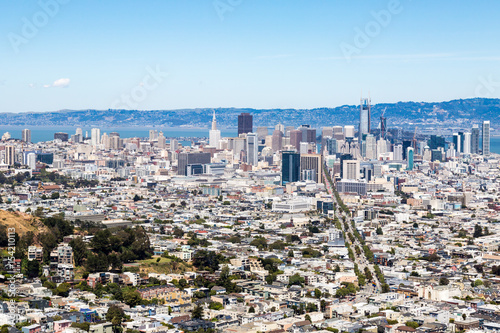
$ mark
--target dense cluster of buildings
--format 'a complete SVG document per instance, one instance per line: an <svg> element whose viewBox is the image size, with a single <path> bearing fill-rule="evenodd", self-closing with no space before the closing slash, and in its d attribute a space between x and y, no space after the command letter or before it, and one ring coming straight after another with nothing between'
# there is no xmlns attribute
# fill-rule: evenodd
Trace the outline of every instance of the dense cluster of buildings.
<svg viewBox="0 0 500 333"><path fill-rule="evenodd" d="M360 121L357 132L355 126L322 127L321 132L305 124L296 128L279 124L270 132L268 127L253 128L252 114L244 113L238 117L238 137L221 137L214 113L208 140L181 142L153 129L148 138L121 138L119 133L103 133L95 127L87 138L79 128L75 134L56 133L52 142L31 143L29 130L23 131L22 140L5 139L0 151L1 169L7 178L28 172L32 177L13 187L4 186L0 191L1 209L29 213L39 209L46 216L64 213L65 219L98 222L109 228L139 225L146 229L155 256L176 257L190 269L162 272L150 267L119 272L104 271L90 274L84 279L91 288L109 283L136 288L143 300L156 300L154 304L130 306L108 295L72 288L67 297L55 296L36 279L19 279L20 302L1 305L0 324L31 323L21 329L25 333L79 331L72 323L90 322L90 332L109 333L115 324L95 319L104 318L112 304L121 307L129 318L121 327L146 333L190 331L213 329L222 332L357 332L361 330L386 333L415 332L500 331L500 223L499 176L500 156L490 152L490 125L488 121L447 138L435 135L425 139L395 137L389 133L384 116L377 131L371 125L370 101L364 98L360 104ZM28 259L42 261L47 257L42 274L57 283L79 284L84 278L76 275L70 236L48 254L39 246L28 247ZM201 250L222 255L227 260L214 271L197 270L189 264ZM55 179L39 181L52 171L70 180L96 181L82 186L66 186ZM230 291L218 284L223 269L228 269L236 288ZM197 285L199 279L215 282L211 289ZM197 305L203 307L203 316L192 316ZM200 246L192 239L209 241ZM13 306L19 317L10 316Z"/></svg>

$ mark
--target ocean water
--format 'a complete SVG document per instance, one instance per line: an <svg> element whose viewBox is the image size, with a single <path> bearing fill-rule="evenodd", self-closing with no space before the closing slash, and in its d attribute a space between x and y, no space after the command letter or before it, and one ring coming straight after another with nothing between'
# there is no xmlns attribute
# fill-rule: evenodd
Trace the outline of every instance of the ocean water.
<svg viewBox="0 0 500 333"><path fill-rule="evenodd" d="M163 131L165 138L208 138L209 129L183 128L163 128L159 127L151 128L124 127L114 128L105 128L101 127L101 134L113 132L118 132L122 138L140 137L143 138L149 137L149 130L153 129ZM59 132L65 132L70 136L75 133L77 127L45 127L41 126L31 127L7 126L0 126L0 135L6 132L10 133L12 138L21 139L23 129L28 127L31 131L32 142L40 142L53 140L54 133ZM490 151L494 153L500 154L500 136L492 136L490 142ZM221 137L237 137L237 129L221 129ZM90 138L91 128L89 127L82 127L84 136L87 131Z"/></svg>

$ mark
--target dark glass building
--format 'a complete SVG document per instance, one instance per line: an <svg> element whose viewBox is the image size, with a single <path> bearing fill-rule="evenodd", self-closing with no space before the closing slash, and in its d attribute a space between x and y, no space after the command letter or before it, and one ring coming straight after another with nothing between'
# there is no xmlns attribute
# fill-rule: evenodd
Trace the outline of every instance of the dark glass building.
<svg viewBox="0 0 500 333"><path fill-rule="evenodd" d="M251 114L247 113L241 113L238 117L238 135L245 133L252 133L253 131L253 117Z"/></svg>
<svg viewBox="0 0 500 333"><path fill-rule="evenodd" d="M284 185L291 182L296 182L300 180L300 154L292 151L282 151L282 166L281 170L282 170L281 184Z"/></svg>

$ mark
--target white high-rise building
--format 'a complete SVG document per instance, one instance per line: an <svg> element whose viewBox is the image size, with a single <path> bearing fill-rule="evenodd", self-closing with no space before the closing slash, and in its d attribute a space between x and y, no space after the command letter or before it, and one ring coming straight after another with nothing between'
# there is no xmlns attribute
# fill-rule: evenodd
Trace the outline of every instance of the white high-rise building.
<svg viewBox="0 0 500 333"><path fill-rule="evenodd" d="M36 169L36 154L34 153L29 153L27 156L27 164L31 171Z"/></svg>
<svg viewBox="0 0 500 333"><path fill-rule="evenodd" d="M348 126L344 126L344 132L345 138L354 138L355 129L354 126L350 125L346 125Z"/></svg>
<svg viewBox="0 0 500 333"><path fill-rule="evenodd" d="M247 139L246 141L247 145L246 149L247 157L247 163L256 166L258 163L258 138L257 133L247 133Z"/></svg>
<svg viewBox="0 0 500 333"><path fill-rule="evenodd" d="M149 141L156 141L158 138L158 130L149 130Z"/></svg>
<svg viewBox="0 0 500 333"><path fill-rule="evenodd" d="M79 136L83 137L83 132L81 128L77 128L75 132L76 135L81 135Z"/></svg>
<svg viewBox="0 0 500 333"><path fill-rule="evenodd" d="M374 135L370 134L369 133L366 137L366 158L371 160L377 158L377 148L376 139Z"/></svg>
<svg viewBox="0 0 500 333"><path fill-rule="evenodd" d="M170 151L176 151L178 149L179 145L179 144L177 139L171 139L170 142Z"/></svg>
<svg viewBox="0 0 500 333"><path fill-rule="evenodd" d="M344 160L343 163L343 175L342 179L356 180L360 179L360 161L358 160Z"/></svg>
<svg viewBox="0 0 500 333"><path fill-rule="evenodd" d="M220 130L217 129L216 119L215 114L215 110L213 113L213 118L211 126L211 130L209 132L209 145L218 149L219 149L219 143L221 138L221 134Z"/></svg>
<svg viewBox="0 0 500 333"><path fill-rule="evenodd" d="M28 143L32 142L31 141L31 130L27 129L23 129L22 132L22 141Z"/></svg>
<svg viewBox="0 0 500 333"><path fill-rule="evenodd" d="M398 161L402 161L403 159L403 146L400 144L396 144L395 146L394 144L394 149L393 160Z"/></svg>
<svg viewBox="0 0 500 333"><path fill-rule="evenodd" d="M99 128L92 128L91 131L91 144L92 146L96 146L100 144L101 140L101 132Z"/></svg>
<svg viewBox="0 0 500 333"><path fill-rule="evenodd" d="M470 132L466 132L462 135L464 135L463 144L462 150L464 154L470 154L471 152L471 134Z"/></svg>

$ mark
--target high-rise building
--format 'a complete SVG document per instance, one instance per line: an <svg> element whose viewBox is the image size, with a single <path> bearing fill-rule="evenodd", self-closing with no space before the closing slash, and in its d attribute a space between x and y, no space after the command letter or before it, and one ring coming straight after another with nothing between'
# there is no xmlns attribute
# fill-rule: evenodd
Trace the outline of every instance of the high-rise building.
<svg viewBox="0 0 500 333"><path fill-rule="evenodd" d="M253 117L251 114L247 113L241 113L238 117L238 135L246 133L250 133L253 132Z"/></svg>
<svg viewBox="0 0 500 333"><path fill-rule="evenodd" d="M412 147L408 147L406 151L407 159L408 170L413 170L414 166L414 150Z"/></svg>
<svg viewBox="0 0 500 333"><path fill-rule="evenodd" d="M323 139L325 137L333 137L333 128L331 127L323 127L322 130L322 135Z"/></svg>
<svg viewBox="0 0 500 333"><path fill-rule="evenodd" d="M282 135L285 131L285 126L283 124L279 123L275 126L275 130L278 130L282 132Z"/></svg>
<svg viewBox="0 0 500 333"><path fill-rule="evenodd" d="M380 137L381 139L385 139L386 138L387 130L387 118L382 115L380 117Z"/></svg>
<svg viewBox="0 0 500 333"><path fill-rule="evenodd" d="M101 137L101 142L104 147L105 150L107 150L111 148L110 138L109 137L107 133L104 133Z"/></svg>
<svg viewBox="0 0 500 333"><path fill-rule="evenodd" d="M281 186L291 182L296 182L300 180L300 154L296 152L290 151L283 151L282 154L281 181Z"/></svg>
<svg viewBox="0 0 500 333"><path fill-rule="evenodd" d="M464 140L463 141L463 145L462 150L464 154L470 154L471 152L471 133L469 132L465 132L463 135Z"/></svg>
<svg viewBox="0 0 500 333"><path fill-rule="evenodd" d="M31 143L31 130L27 129L23 129L22 132L22 141L27 143Z"/></svg>
<svg viewBox="0 0 500 333"><path fill-rule="evenodd" d="M375 136L371 134L367 134L365 142L366 146L366 150L365 157L368 159L376 159L377 157L377 144Z"/></svg>
<svg viewBox="0 0 500 333"><path fill-rule="evenodd" d="M166 145L166 139L162 131L160 131L158 137L158 148L163 149L165 149Z"/></svg>
<svg viewBox="0 0 500 333"><path fill-rule="evenodd" d="M291 131L290 132L290 145L294 146L298 152L299 150L300 152L300 144L302 140L302 131L298 130L293 130Z"/></svg>
<svg viewBox="0 0 500 333"><path fill-rule="evenodd" d="M54 133L54 140L60 140L64 142L67 142L68 140L68 133L58 132L56 133Z"/></svg>
<svg viewBox="0 0 500 333"><path fill-rule="evenodd" d="M9 165L14 165L15 163L15 147L11 145L7 145L5 148L5 163Z"/></svg>
<svg viewBox="0 0 500 333"><path fill-rule="evenodd" d="M158 138L158 130L149 130L149 141L156 141Z"/></svg>
<svg viewBox="0 0 500 333"><path fill-rule="evenodd" d="M301 175L306 169L306 173L314 173L314 180L317 184L322 182L322 176L323 156L320 154L304 154L300 156L300 165Z"/></svg>
<svg viewBox="0 0 500 333"><path fill-rule="evenodd" d="M346 139L349 138L354 138L355 131L354 126L350 125L346 125L348 126L344 126L344 135Z"/></svg>
<svg viewBox="0 0 500 333"><path fill-rule="evenodd" d="M395 144L393 148L393 160L398 161L402 161L403 159L403 148L402 144Z"/></svg>
<svg viewBox="0 0 500 333"><path fill-rule="evenodd" d="M170 139L170 151L172 151L172 152L177 150L179 146L178 141L177 139Z"/></svg>
<svg viewBox="0 0 500 333"><path fill-rule="evenodd" d="M453 133L453 142L457 156L462 152L461 145L461 141L462 143L461 137L459 133Z"/></svg>
<svg viewBox="0 0 500 333"><path fill-rule="evenodd" d="M77 128L75 132L76 135L80 135L83 139L83 130L81 128Z"/></svg>
<svg viewBox="0 0 500 333"><path fill-rule="evenodd" d="M356 180L360 179L360 161L358 160L343 160L343 162L342 166L343 170L342 179Z"/></svg>
<svg viewBox="0 0 500 333"><path fill-rule="evenodd" d="M482 132L482 154L485 155L490 155L490 121L483 121Z"/></svg>
<svg viewBox="0 0 500 333"><path fill-rule="evenodd" d="M186 175L187 173L187 166L193 164L206 164L210 163L211 159L211 153L207 152L208 153L190 153L184 152L179 154L178 159L178 167L177 174L180 175Z"/></svg>
<svg viewBox="0 0 500 333"><path fill-rule="evenodd" d="M429 142L428 140L428 145L430 149L437 149L440 147L445 148L446 141L444 137L435 135L431 135Z"/></svg>
<svg viewBox="0 0 500 333"><path fill-rule="evenodd" d="M339 152L338 147L337 140L334 138L326 138L325 143L325 148L329 155L333 155Z"/></svg>
<svg viewBox="0 0 500 333"><path fill-rule="evenodd" d="M249 133L247 134L246 145L247 163L256 166L258 163L258 137L257 133Z"/></svg>
<svg viewBox="0 0 500 333"><path fill-rule="evenodd" d="M332 130L333 132L333 137L337 140L344 140L344 134L343 127L341 126L333 126Z"/></svg>
<svg viewBox="0 0 500 333"><path fill-rule="evenodd" d="M36 154L32 152L27 155L27 164L31 171L36 169L36 158L37 160Z"/></svg>
<svg viewBox="0 0 500 333"><path fill-rule="evenodd" d="M217 149L219 149L219 143L221 138L221 134L220 130L217 129L217 126L215 114L215 109L213 113L213 118L211 126L211 130L209 132L209 145L216 148Z"/></svg>
<svg viewBox="0 0 500 333"><path fill-rule="evenodd" d="M269 134L268 129L266 126L260 126L262 127L257 127L257 134L259 142L262 142L268 135Z"/></svg>
<svg viewBox="0 0 500 333"><path fill-rule="evenodd" d="M359 136L361 139L362 134L369 134L371 130L371 121L370 123L371 115L371 109L370 100L367 98L361 98L360 103L360 113L359 132Z"/></svg>
<svg viewBox="0 0 500 333"><path fill-rule="evenodd" d="M99 128L92 128L91 131L91 145L95 147L96 146L100 144L101 137L101 133Z"/></svg>
<svg viewBox="0 0 500 333"><path fill-rule="evenodd" d="M474 124L471 133L471 154L479 154L480 131L479 126L476 124Z"/></svg>
<svg viewBox="0 0 500 333"><path fill-rule="evenodd" d="M277 130L274 130L272 137L272 148L273 152L277 152L281 150L282 148L283 134L280 130L276 129Z"/></svg>

